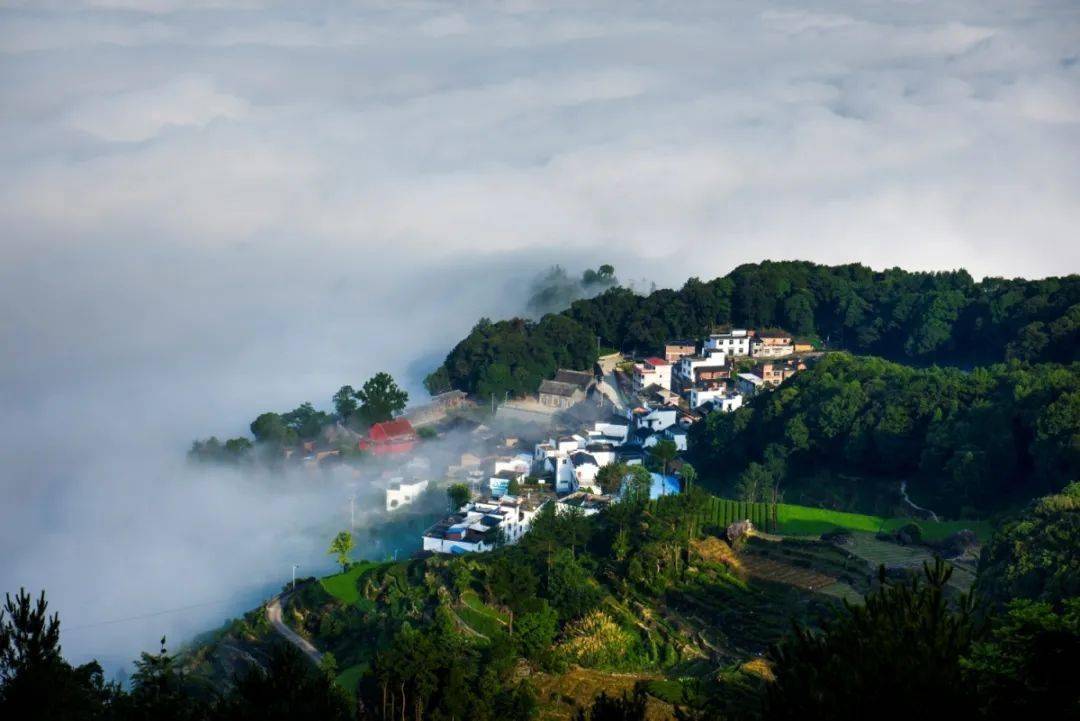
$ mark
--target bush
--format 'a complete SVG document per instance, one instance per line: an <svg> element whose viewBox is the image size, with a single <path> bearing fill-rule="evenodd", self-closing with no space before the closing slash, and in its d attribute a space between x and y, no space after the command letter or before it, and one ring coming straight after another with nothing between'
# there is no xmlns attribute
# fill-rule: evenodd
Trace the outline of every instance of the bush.
<svg viewBox="0 0 1080 721"><path fill-rule="evenodd" d="M896 539L901 543L905 545L910 545L922 543L922 528L916 523L912 522L904 525L896 533Z"/></svg>

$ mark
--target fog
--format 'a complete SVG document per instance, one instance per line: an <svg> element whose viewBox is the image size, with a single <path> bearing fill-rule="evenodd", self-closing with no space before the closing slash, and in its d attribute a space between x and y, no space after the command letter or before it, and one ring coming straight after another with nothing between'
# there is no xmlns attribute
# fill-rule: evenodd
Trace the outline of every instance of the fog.
<svg viewBox="0 0 1080 721"><path fill-rule="evenodd" d="M811 12L798 3L384 3L139 0L0 2L0 549L0 591L45 588L64 622L64 653L77 662L96 656L118 666L166 634L180 640L254 604L298 563L311 573L330 570L326 533L348 520L341 484L250 478L184 463L193 437L240 435L257 413L310 402L327 409L332 391L387 369L422 401L421 378L481 315L499 317L523 311L535 275L557 262L573 273L608 261L622 278L677 285L688 276L714 277L742 262L781 257L926 269L966 267L975 275L1045 276L1079 269L1080 179L1080 24L1072 2L831 3ZM119 623L101 623L189 606L195 608Z"/></svg>

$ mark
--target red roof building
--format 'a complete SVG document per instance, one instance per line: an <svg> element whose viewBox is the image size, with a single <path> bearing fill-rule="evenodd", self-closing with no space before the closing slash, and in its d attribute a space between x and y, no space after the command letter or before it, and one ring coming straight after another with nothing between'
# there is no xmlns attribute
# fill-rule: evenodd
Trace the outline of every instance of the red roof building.
<svg viewBox="0 0 1080 721"><path fill-rule="evenodd" d="M417 445L417 436L413 427L407 419L402 418L394 420L376 424L371 427L366 438L361 439L357 445L360 450L370 452L376 455L384 455L402 453L411 451Z"/></svg>

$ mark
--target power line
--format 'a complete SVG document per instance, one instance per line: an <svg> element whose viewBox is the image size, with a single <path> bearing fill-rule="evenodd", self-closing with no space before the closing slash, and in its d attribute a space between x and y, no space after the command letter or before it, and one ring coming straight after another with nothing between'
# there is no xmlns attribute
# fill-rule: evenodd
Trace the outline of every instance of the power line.
<svg viewBox="0 0 1080 721"><path fill-rule="evenodd" d="M146 619L169 614L214 605L230 602L234 600L233 598L226 598L217 600L203 602L186 606L139 615L75 626L62 628L63 633L68 633L74 631L99 627L133 621Z"/></svg>

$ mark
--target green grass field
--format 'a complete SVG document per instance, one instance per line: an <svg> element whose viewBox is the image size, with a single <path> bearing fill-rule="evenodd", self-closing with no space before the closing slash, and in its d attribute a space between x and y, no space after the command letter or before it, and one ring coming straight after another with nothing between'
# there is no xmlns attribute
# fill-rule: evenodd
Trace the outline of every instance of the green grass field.
<svg viewBox="0 0 1080 721"><path fill-rule="evenodd" d="M342 671L336 678L336 683L346 690L352 696L359 680L368 667L368 663L361 663L349 667Z"/></svg>
<svg viewBox="0 0 1080 721"><path fill-rule="evenodd" d="M880 531L894 531L913 520L906 518L889 518L788 504L779 504L777 509L778 533L791 535L816 536L829 531L840 529L873 533ZM989 541L993 527L986 521L920 521L915 521L921 527L924 540L933 541L941 540L961 529L969 529L975 532L980 542Z"/></svg>
<svg viewBox="0 0 1080 721"><path fill-rule="evenodd" d="M366 572L380 564L375 562L363 561L353 565L345 572L325 577L320 581L324 589L331 595L345 603L354 604L359 600L359 592L357 586L357 581Z"/></svg>

